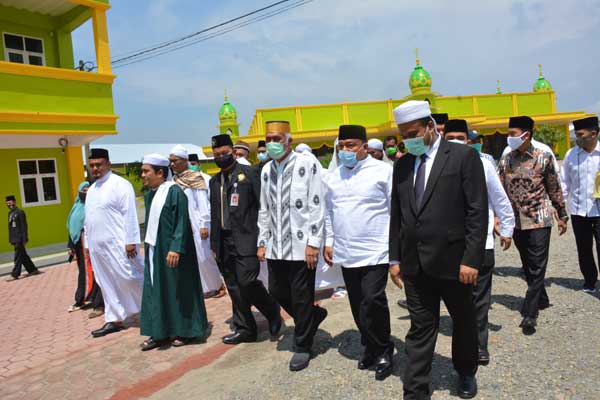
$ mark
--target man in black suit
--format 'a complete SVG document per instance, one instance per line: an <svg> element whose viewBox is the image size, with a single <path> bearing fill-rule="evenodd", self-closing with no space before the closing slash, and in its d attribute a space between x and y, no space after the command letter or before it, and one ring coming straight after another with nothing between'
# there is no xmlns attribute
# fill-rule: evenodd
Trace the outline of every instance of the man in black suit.
<svg viewBox="0 0 600 400"><path fill-rule="evenodd" d="M6 197L6 204L10 211L8 217L9 241L14 247L14 267L11 273L11 276L8 281L19 279L23 265L27 271L29 276L36 275L40 273L27 253L25 246L28 241L28 230L25 213L16 206L16 200L15 196L11 195Z"/></svg>
<svg viewBox="0 0 600 400"><path fill-rule="evenodd" d="M431 366L438 330L440 314L440 298L444 302L453 320L452 359L459 376L458 394L462 398L473 398L478 391L475 376L478 364L478 338L475 307L472 298L472 286L477 283L478 270L482 264L487 233L488 213L487 193L483 166L475 149L445 141L439 135L427 101L409 101L394 109L394 116L405 145L410 154L398 160L394 167L390 230L390 276L397 285L403 278L412 325L406 337L406 351L408 358L404 382L404 399L429 399L431 395Z"/></svg>
<svg viewBox="0 0 600 400"><path fill-rule="evenodd" d="M258 278L260 266L256 253L256 246L258 235L258 228L257 224L260 193L260 179L254 168L236 162L233 155L233 144L229 135L223 134L212 137L212 142L214 161L221 170L210 182L211 222L211 247L226 284L232 303L234 332L224 337L223 342L227 344L236 344L255 341L257 336L257 326L251 310L252 304L268 319L270 334L277 337L283 323L280 313L280 308Z"/></svg>

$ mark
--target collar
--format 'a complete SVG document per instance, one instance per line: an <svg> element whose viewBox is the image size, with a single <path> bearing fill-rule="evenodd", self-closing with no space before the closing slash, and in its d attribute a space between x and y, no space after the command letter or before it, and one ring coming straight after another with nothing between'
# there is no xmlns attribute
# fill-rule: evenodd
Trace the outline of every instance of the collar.
<svg viewBox="0 0 600 400"><path fill-rule="evenodd" d="M279 167L282 166L291 161L296 157L297 157L296 153L293 151L291 151L287 157L283 160L280 162L276 160L274 160L275 164Z"/></svg>
<svg viewBox="0 0 600 400"><path fill-rule="evenodd" d="M112 171L110 169L109 171L106 175L101 178L100 178L95 182L103 183L112 175Z"/></svg>
<svg viewBox="0 0 600 400"><path fill-rule="evenodd" d="M582 148L576 145L578 153L581 154L583 153L592 154L596 152L600 152L600 142L599 140L596 144L596 147L589 153Z"/></svg>
<svg viewBox="0 0 600 400"><path fill-rule="evenodd" d="M428 156L428 159L432 159L433 158L432 155L434 155L437 151L439 149L440 143L442 139L440 135L438 134L437 140L434 143L428 150L425 154Z"/></svg>

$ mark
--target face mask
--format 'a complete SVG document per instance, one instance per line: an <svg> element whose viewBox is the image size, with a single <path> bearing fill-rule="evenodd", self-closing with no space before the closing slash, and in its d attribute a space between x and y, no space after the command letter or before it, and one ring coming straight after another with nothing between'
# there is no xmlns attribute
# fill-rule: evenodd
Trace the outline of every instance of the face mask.
<svg viewBox="0 0 600 400"><path fill-rule="evenodd" d="M583 148L590 144L593 140L593 137L591 136L578 136L580 137L576 137L576 143L579 147Z"/></svg>
<svg viewBox="0 0 600 400"><path fill-rule="evenodd" d="M259 152L257 155L258 160L262 162L264 162L268 160L269 158L266 152Z"/></svg>
<svg viewBox="0 0 600 400"><path fill-rule="evenodd" d="M397 151L398 151L396 147L390 147L386 149L386 153L391 156L392 156L396 155Z"/></svg>
<svg viewBox="0 0 600 400"><path fill-rule="evenodd" d="M340 160L340 163L346 167L351 168L353 168L357 163L356 153L348 151L340 151L338 155Z"/></svg>
<svg viewBox="0 0 600 400"><path fill-rule="evenodd" d="M475 144L471 144L471 147L475 149L478 153L481 153L482 149L482 143L473 143Z"/></svg>
<svg viewBox="0 0 600 400"><path fill-rule="evenodd" d="M189 168L190 170L198 172L199 170L199 166L195 165L190 165Z"/></svg>
<svg viewBox="0 0 600 400"><path fill-rule="evenodd" d="M214 159L215 164L221 169L226 169L231 166L234 162L235 160L233 156L233 154L228 154Z"/></svg>
<svg viewBox="0 0 600 400"><path fill-rule="evenodd" d="M86 194L88 193L84 192L80 192L79 191L78 196L80 200L81 201L85 203L86 198Z"/></svg>
<svg viewBox="0 0 600 400"><path fill-rule="evenodd" d="M521 147L525 141L523 138L528 132L529 131L525 131L521 136L517 137L509 137L507 138L507 142L512 151L515 151Z"/></svg>
<svg viewBox="0 0 600 400"><path fill-rule="evenodd" d="M271 143L267 143L267 153L269 157L273 160L279 160L285 153L285 148L283 143L275 142L269 142Z"/></svg>
<svg viewBox="0 0 600 400"><path fill-rule="evenodd" d="M450 142L463 145L467 143L463 141L458 139L453 139L451 140L447 140Z"/></svg>

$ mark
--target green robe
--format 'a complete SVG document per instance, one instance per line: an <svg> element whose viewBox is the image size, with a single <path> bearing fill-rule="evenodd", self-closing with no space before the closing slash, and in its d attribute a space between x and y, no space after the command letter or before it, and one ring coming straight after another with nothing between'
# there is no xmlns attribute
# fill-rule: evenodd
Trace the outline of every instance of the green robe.
<svg viewBox="0 0 600 400"><path fill-rule="evenodd" d="M191 225L189 219L187 197L178 185L173 185L169 189L164 206L160 214L159 223L153 261L153 284L150 279L149 245L145 243L145 269L141 313L141 335L150 336L156 340L178 337L188 338L205 337L208 328L208 324ZM174 268L167 267L166 258L169 251L180 253L179 265ZM152 201L156 192L152 190L145 195L146 222L147 221Z"/></svg>

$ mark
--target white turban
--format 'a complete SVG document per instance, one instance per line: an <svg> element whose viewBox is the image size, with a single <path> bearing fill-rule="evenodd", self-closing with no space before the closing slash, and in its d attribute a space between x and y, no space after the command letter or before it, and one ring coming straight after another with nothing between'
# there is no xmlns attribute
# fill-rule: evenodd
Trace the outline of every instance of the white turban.
<svg viewBox="0 0 600 400"><path fill-rule="evenodd" d="M371 149L376 150L383 151L383 142L380 140L376 138L375 138L368 140L368 148Z"/></svg>
<svg viewBox="0 0 600 400"><path fill-rule="evenodd" d="M297 145L295 149L295 152L300 153L306 153L304 152L312 153L312 149L308 145L304 143L301 143Z"/></svg>
<svg viewBox="0 0 600 400"><path fill-rule="evenodd" d="M397 125L398 125L414 121L431 116L431 112L430 108L429 103L425 101L410 100L400 105L393 110L394 118Z"/></svg>
<svg viewBox="0 0 600 400"><path fill-rule="evenodd" d="M170 163L169 159L159 154L154 153L154 154L145 155L143 159L142 164L147 164L155 166L165 167L169 167Z"/></svg>
<svg viewBox="0 0 600 400"><path fill-rule="evenodd" d="M180 158L186 159L187 160L189 156L188 157L188 152L186 148L179 144L178 144L172 148L170 152L170 154L172 154Z"/></svg>

